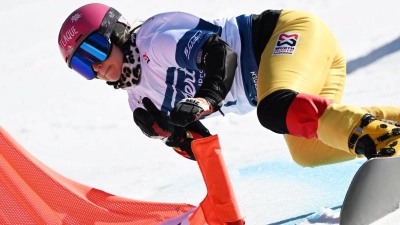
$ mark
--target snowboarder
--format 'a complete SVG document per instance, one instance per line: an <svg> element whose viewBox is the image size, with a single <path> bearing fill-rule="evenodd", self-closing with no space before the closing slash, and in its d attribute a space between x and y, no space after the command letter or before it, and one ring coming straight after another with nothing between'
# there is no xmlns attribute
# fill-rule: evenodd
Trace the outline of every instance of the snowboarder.
<svg viewBox="0 0 400 225"><path fill-rule="evenodd" d="M376 107L365 107L341 104L346 75L346 62L339 44L327 25L316 16L303 11L293 10L266 10L261 13L213 20L206 20L184 12L170 12L154 15L139 25L132 27L116 9L102 4L94 3L80 7L69 15L60 29L58 40L63 59L69 67L87 79L101 79L116 89L122 89L127 91L135 122L147 136L161 139L178 153L190 159L195 159L190 146L192 139L211 135L199 120L225 113L245 114L255 109L261 125L270 130L284 136L294 161L305 167L312 167L350 160L362 155L367 158L397 156L400 151L400 118L400 108L388 106Z"/></svg>

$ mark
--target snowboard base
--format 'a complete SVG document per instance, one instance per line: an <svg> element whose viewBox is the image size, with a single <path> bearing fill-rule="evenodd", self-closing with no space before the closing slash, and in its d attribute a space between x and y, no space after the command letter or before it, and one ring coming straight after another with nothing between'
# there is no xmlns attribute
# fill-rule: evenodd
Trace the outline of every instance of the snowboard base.
<svg viewBox="0 0 400 225"><path fill-rule="evenodd" d="M340 215L340 225L363 225L370 224L382 218L396 210L399 209L400 199L400 157L392 157L388 158L376 158L366 161L360 168L355 175L350 185L343 203Z"/></svg>

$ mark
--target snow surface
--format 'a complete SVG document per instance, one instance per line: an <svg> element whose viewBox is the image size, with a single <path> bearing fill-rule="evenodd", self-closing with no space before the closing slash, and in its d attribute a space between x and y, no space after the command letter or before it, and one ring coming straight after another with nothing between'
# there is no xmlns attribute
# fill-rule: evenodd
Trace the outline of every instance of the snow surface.
<svg viewBox="0 0 400 225"><path fill-rule="evenodd" d="M0 124L32 154L55 171L78 182L117 195L134 199L165 202L182 202L197 205L205 197L205 188L197 164L181 157L158 141L146 138L134 124L124 91L117 91L99 81L86 81L66 67L60 55L57 44L58 31L62 22L74 9L90 1L74 0L65 1L51 0L32 1L28 0L3 0L0 10L0 25L2 32L0 46ZM219 135L224 156L241 211L246 217L246 224L252 225L283 224L338 224L340 208L352 177L364 160L360 159L344 163L316 168L302 168L293 162L282 137L263 128L259 125L255 112L242 116L232 115L209 119L204 122L211 132ZM256 0L204 1L151 0L143 1L101 1L111 5L122 13L129 20L144 19L154 14L167 11L185 11L209 19L242 14L259 13L265 9L303 9L319 15L333 30L348 60L349 73L343 102L362 105L388 105L399 106L398 90L399 82L400 56L398 7L399 1L290 0L260 1ZM373 225L399 224L400 213L395 213Z"/></svg>

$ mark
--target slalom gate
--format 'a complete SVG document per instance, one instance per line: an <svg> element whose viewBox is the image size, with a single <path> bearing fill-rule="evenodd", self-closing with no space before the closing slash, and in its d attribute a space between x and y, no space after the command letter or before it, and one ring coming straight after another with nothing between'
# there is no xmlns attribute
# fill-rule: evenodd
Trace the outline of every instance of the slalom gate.
<svg viewBox="0 0 400 225"><path fill-rule="evenodd" d="M116 196L94 188L78 183L59 174L38 160L26 150L0 126L0 224L14 225L18 224L37 225L91 225L172 225L243 225L244 221L240 213L221 152L218 135L193 141L192 147L207 188L207 194L203 201L197 206L183 203L168 203L140 201Z"/></svg>

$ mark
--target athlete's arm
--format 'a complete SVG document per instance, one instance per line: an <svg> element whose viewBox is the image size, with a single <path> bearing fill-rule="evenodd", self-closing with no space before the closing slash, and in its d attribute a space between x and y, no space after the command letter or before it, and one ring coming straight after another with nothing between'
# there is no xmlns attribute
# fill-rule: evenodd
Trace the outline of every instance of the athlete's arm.
<svg viewBox="0 0 400 225"><path fill-rule="evenodd" d="M194 98L187 98L178 103L170 113L170 118L172 123L179 126L186 126L194 121L198 120L220 109L225 98L232 86L237 65L237 53L224 41L216 35L211 35L203 46L197 60L197 67L205 72L205 76L204 81L200 88L195 94Z"/></svg>
<svg viewBox="0 0 400 225"><path fill-rule="evenodd" d="M234 79L235 72L237 65L237 53L224 41L218 35L211 35L203 46L201 56L197 62L197 65L199 69L204 71L206 75L203 83L195 95L194 98L204 98L210 103L213 108L213 111L217 111L221 106L223 101L230 90Z"/></svg>

